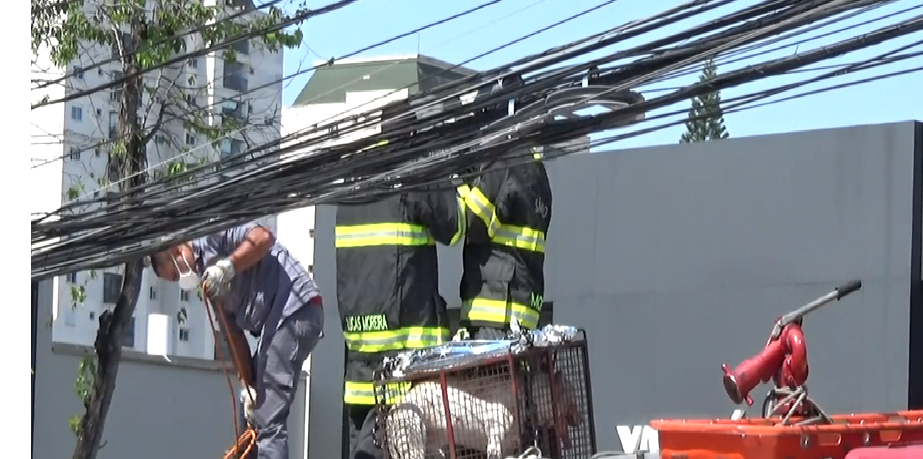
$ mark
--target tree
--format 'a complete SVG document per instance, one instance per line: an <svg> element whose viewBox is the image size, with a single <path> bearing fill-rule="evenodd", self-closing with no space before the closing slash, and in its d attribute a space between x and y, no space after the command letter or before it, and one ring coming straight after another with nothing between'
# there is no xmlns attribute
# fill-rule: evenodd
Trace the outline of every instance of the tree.
<svg viewBox="0 0 923 459"><path fill-rule="evenodd" d="M729 134L725 126L721 104L720 91L714 91L696 97L692 99L687 121L684 123L688 131L681 135L680 143L701 142L728 138ZM699 78L699 82L706 83L717 75L717 66L712 58L705 62L702 73Z"/></svg>
<svg viewBox="0 0 923 459"><path fill-rule="evenodd" d="M64 146L69 160L79 160L81 152L93 151L92 158L107 152L105 172L100 174L91 169L72 177L64 199L86 203L84 208L114 203L125 207L140 205L134 198L142 185L153 179L175 178L178 182L195 180L187 170L191 165L209 162L208 149L191 156L189 138L200 136L212 143L235 134L246 138L247 127L278 129L278 115L257 127L248 122L249 113L233 113L216 123L215 108L197 102L202 94L208 93L211 82L184 76L185 55L196 50L207 50L221 60L225 67L236 65L241 42L263 47L270 53L300 45L302 32L287 33L283 27L300 23L292 17L303 17L303 3L293 16L287 16L275 5L258 14L236 14L243 7L240 2L217 2L220 6L208 6L198 2L180 2L165 0L125 0L113 3L107 0L32 0L32 28L33 74L51 74L45 64L76 74L93 68L113 81L88 92L86 100L92 108L94 99L90 93L107 92L113 109L108 124L98 126L96 138L79 138ZM71 420L77 439L73 459L94 459L99 449L119 367L122 340L137 303L144 266L142 258L127 262L121 267L122 285L113 309L99 316L99 326L94 344L95 354L81 364L75 387L87 411L78 419ZM40 88L66 84L70 79L32 80ZM83 287L73 288L74 306L83 301ZM67 93L84 92L87 88L70 87Z"/></svg>

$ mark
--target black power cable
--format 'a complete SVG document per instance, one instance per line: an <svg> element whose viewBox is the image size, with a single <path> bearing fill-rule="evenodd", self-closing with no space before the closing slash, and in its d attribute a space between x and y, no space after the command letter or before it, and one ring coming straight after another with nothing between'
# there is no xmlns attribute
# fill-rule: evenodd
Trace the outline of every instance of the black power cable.
<svg viewBox="0 0 923 459"><path fill-rule="evenodd" d="M441 129L449 141L430 143L429 148L445 145L450 152L421 159L427 145L406 149L400 145L375 152L356 153L356 145L352 144L331 148L295 160L265 166L224 183L195 187L188 195L172 200L142 202L141 208L118 210L105 214L98 211L33 225L33 242L49 241L51 237L70 236L68 240L37 251L33 257L33 275L45 276L70 270L110 264L150 249L151 239L179 230L183 233L172 238L189 238L226 225L307 205L334 201L345 196L378 195L395 191L387 183L413 184L445 177L461 166L475 164L512 147L532 144L543 145L577 137L612 126L613 121L639 111L648 111L687 99L694 95L743 84L886 41L895 37L919 31L923 21L918 17L852 40L722 75L707 85L699 84L609 114L591 117L566 126L550 124L538 130L489 146L477 147L470 137L448 136L445 126ZM349 183L336 183L337 179L345 176L363 176L369 178ZM242 209L237 203L246 194L249 206ZM380 173L382 163L391 165L386 174ZM231 188L237 194L226 195Z"/></svg>
<svg viewBox="0 0 923 459"><path fill-rule="evenodd" d="M211 52L226 48L242 40L253 38L269 33L346 6L359 0L341 0L341 1L318 10L309 10L298 14L280 23L267 28L259 29L230 38L222 42L209 47L178 55L162 63L142 71L129 74L89 90L76 92L61 98L45 101L32 105L32 109L54 104L61 103L87 96L97 92L115 87L122 84L126 81L148 72L153 71L183 62L190 58L203 56ZM433 22L429 24L368 46L338 58L344 59L404 38L496 4L504 0L491 0L462 12ZM293 74L284 79L289 79L310 72L327 64L323 64ZM275 85L279 82L272 82L249 90L254 91Z"/></svg>
<svg viewBox="0 0 923 459"><path fill-rule="evenodd" d="M503 0L490 0L466 10L437 20L417 28L364 47L332 60L335 61L349 58L443 24L481 10L498 3ZM129 78L124 76L108 83L58 100L43 102L33 107L33 109L44 105L72 100L115 87L123 83ZM327 63L298 71L285 77L247 90L236 95L238 97L271 87L279 83L327 66ZM222 101L173 115L157 124L163 124L178 120L184 120L194 112L205 112L207 109L221 105ZM75 151L75 153L81 153L110 145L115 141L124 140L124 138L117 138L103 141ZM156 67L144 71L149 72L195 56L189 52ZM205 50L195 51L206 53L229 46L240 40L235 38ZM460 64L428 76L424 80L435 79L465 64ZM66 158L70 151L57 158L53 158L33 166L33 168L42 166L60 159ZM342 1L329 7L337 10ZM481 57L500 50L498 49L479 56ZM145 126L145 132L149 131L153 127ZM329 12L324 10L317 15ZM265 33L261 30L259 34Z"/></svg>

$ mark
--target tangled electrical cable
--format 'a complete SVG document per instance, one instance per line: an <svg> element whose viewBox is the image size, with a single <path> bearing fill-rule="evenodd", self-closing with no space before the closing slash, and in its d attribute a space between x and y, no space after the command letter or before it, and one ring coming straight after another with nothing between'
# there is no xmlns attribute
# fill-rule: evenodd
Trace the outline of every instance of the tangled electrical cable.
<svg viewBox="0 0 923 459"><path fill-rule="evenodd" d="M540 70L648 31L653 24L683 15L690 18L725 0L697 0L649 21L630 23L571 45L559 47L408 99L398 115L384 117L391 127L385 135L337 144L337 136L322 131L341 119L298 132L260 148L276 160L257 163L241 162L234 165L236 176L221 178L218 172L206 172L206 166L186 172L199 175L197 184L180 193L178 185L165 181L150 182L139 188L124 190L118 202L75 203L33 223L32 277L41 278L75 270L109 266L176 241L203 235L223 227L305 206L375 198L410 187L444 184L452 177L464 178L474 166L498 158L523 154L527 147L559 144L583 136L669 116L676 112L651 117L644 115L701 94L726 89L806 67L828 59L874 46L923 30L923 16L915 16L845 40L719 74L713 80L687 85L644 101L632 90L713 57L769 42L781 35L885 2L834 0L767 0L661 39L579 63ZM921 54L911 49L917 42L806 80L729 99L726 113L773 102L764 99L804 85L911 59ZM370 110L341 132L369 127L379 116ZM611 108L607 113L576 116L575 109L601 102ZM651 131L642 129L592 141L594 146ZM462 102L459 97L477 92L473 101ZM555 152L555 156L569 154L566 148ZM604 71L595 70L602 65L611 65ZM512 78L517 72L527 78Z"/></svg>
<svg viewBox="0 0 923 459"><path fill-rule="evenodd" d="M355 56L463 17L499 3L503 0L489 0L478 5L377 42L330 60L326 63L299 70L280 79L271 81L258 86L250 87L235 96L239 99L246 94L251 94L324 67L334 62ZM227 48L237 42L295 24L312 17L319 16L339 9L353 3L358 0L343 0L315 10L305 10L273 26L271 30L266 28L253 30L239 36L234 36L208 47L177 55L167 61L155 66L145 69L144 73L148 74L205 54ZM62 98L51 100L44 100L32 105L32 110L50 105L74 100L100 92L121 87L133 75L123 75L105 83L83 91L76 91ZM212 104L202 106L196 105L176 113L170 113L155 123L145 125L143 134L147 135L159 126L175 121L183 121L196 114L209 115L208 111L222 104L223 100L218 100ZM72 154L78 154L109 146L114 142L126 140L124 136L108 139L66 152L59 157L50 159L33 166L40 167L65 158ZM70 73L62 77L38 84L32 89L41 89L51 85L61 83L74 74ZM426 77L419 82L436 79L465 64L463 63ZM124 53L130 55L164 44L167 40L162 40L133 51ZM94 64L81 70L86 71L116 61L114 57ZM579 14L558 22L555 26L565 23L599 8L592 8ZM231 21L245 15L247 11L232 14L217 22ZM482 57L507 47L522 40L518 39L508 44L477 56ZM273 0L256 7L258 9L278 5L283 0ZM181 37L201 31L205 25L177 35ZM246 126L231 133L235 134L245 131L248 127ZM603 4L610 4L617 0L608 0ZM553 27L548 27L541 31L548 30Z"/></svg>

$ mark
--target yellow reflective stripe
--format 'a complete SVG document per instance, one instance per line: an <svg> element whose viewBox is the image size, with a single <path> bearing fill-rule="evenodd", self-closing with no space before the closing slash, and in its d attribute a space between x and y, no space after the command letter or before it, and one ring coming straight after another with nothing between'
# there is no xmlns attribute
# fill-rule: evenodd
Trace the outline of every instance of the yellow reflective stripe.
<svg viewBox="0 0 923 459"><path fill-rule="evenodd" d="M344 403L362 405L375 405L376 401L375 392L376 388L373 382L368 382L346 381L344 388ZM386 392L387 399L383 401L388 404L393 404L399 402L402 397L411 389L411 382L400 382L378 387L379 393Z"/></svg>
<svg viewBox="0 0 923 459"><path fill-rule="evenodd" d="M486 224L488 237L493 238L500 226L500 222L497 216L495 206L477 186L469 189L464 198L465 203L468 208Z"/></svg>
<svg viewBox="0 0 923 459"><path fill-rule="evenodd" d="M537 326L539 319L539 312L525 304L485 298L475 298L475 299L464 301L462 305L461 316L461 321L490 322L504 324L509 324L512 317L516 318L519 325L525 328L533 329Z"/></svg>
<svg viewBox="0 0 923 459"><path fill-rule="evenodd" d="M543 231L525 227L519 227L508 225L502 225L495 236L492 241L499 244L520 249L543 253L545 250L545 235Z"/></svg>
<svg viewBox="0 0 923 459"><path fill-rule="evenodd" d="M380 146L386 145L390 142L386 139L383 139L369 146L357 150L357 152L361 152L373 149Z"/></svg>
<svg viewBox="0 0 923 459"><path fill-rule="evenodd" d="M343 332L349 350L359 352L370 353L397 350L422 348L440 345L449 339L450 330L445 327L434 327L410 326L394 330L355 332Z"/></svg>
<svg viewBox="0 0 923 459"><path fill-rule="evenodd" d="M461 186L457 187L457 193L456 197L457 203L457 231L451 240L449 245L454 245L457 243L464 237L467 226L467 213L464 198L470 191L469 187L466 184Z"/></svg>
<svg viewBox="0 0 923 459"><path fill-rule="evenodd" d="M400 246L415 246L434 245L435 242L426 227L405 223L379 223L372 224L345 226L337 226L335 230L336 236L335 247L340 248L395 245Z"/></svg>

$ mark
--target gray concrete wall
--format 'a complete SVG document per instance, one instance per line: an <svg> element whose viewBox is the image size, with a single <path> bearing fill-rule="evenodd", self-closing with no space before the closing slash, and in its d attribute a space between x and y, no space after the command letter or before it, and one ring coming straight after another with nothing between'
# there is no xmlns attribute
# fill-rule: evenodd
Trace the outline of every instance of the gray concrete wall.
<svg viewBox="0 0 923 459"><path fill-rule="evenodd" d="M735 364L761 350L775 317L808 302L851 278L863 279L863 290L808 317L805 327L810 352L812 393L821 406L833 411L893 410L907 407L911 288L919 289L919 203L920 185L913 180L921 165L920 126L909 122L735 139L706 144L680 145L577 155L552 162L549 167L554 193L554 216L547 246L547 300L555 301L555 322L585 327L589 335L599 448L621 449L619 426L639 425L660 417L727 416L733 408L722 389L720 364ZM311 424L309 452L313 458L340 458L338 439L343 347L338 322L327 321L327 338L315 354L311 414L329 418L329 422ZM334 208L317 208L315 273L329 307L335 305ZM461 267L458 250L443 250L440 262L442 292L451 304L458 304L457 287Z"/></svg>
<svg viewBox="0 0 923 459"><path fill-rule="evenodd" d="M221 458L235 442L230 389L221 370L212 362L174 359L172 363L137 353L126 353L120 368L115 391L105 428L104 438L105 446L98 455L99 459L161 459L165 457L184 458ZM88 350L79 346L52 344L51 329L47 324L51 316L51 281L39 284L38 319L36 330L36 353L33 458L69 458L73 453L75 438L69 429L68 418L83 412L73 388L81 356ZM303 384L293 406L288 428L292 435L290 450L292 459L304 458L304 425L305 389Z"/></svg>

